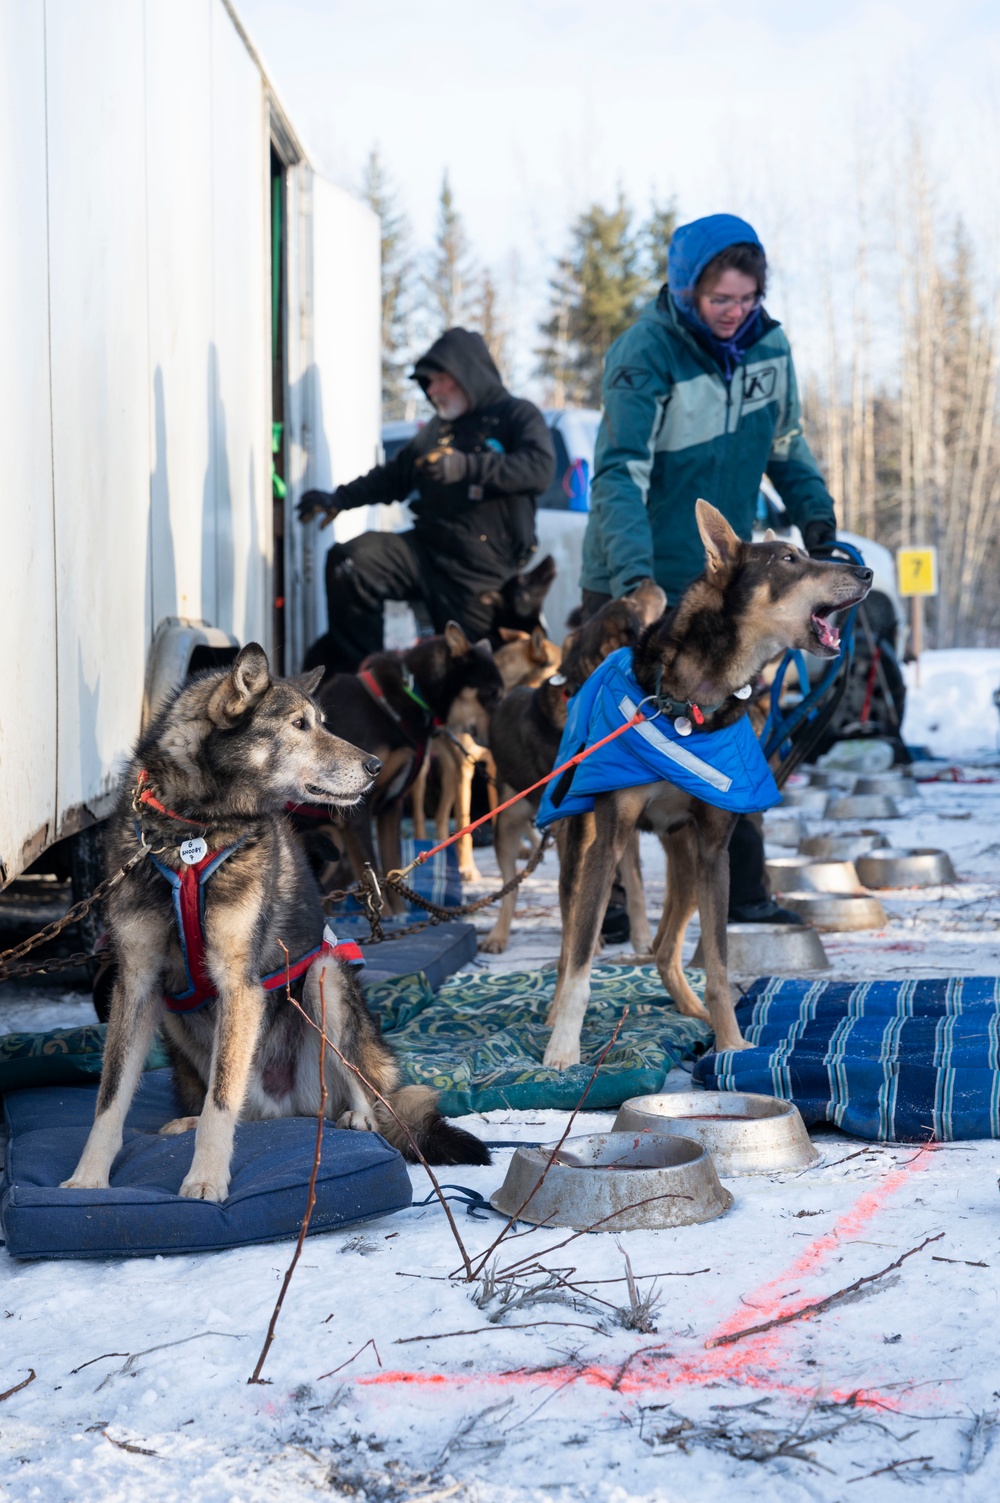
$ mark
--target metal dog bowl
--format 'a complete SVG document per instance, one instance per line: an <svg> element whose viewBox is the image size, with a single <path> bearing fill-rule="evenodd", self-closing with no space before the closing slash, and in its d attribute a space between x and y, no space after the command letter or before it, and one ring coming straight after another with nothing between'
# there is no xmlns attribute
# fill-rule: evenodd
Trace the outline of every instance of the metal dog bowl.
<svg viewBox="0 0 1000 1503"><path fill-rule="evenodd" d="M792 808L804 815L822 816L826 807L828 795L824 789L809 787L793 787L782 790L782 807Z"/></svg>
<svg viewBox="0 0 1000 1503"><path fill-rule="evenodd" d="M828 969L830 964L820 937L814 929L794 924L756 923L734 923L727 925L727 965L732 972L744 975L779 975ZM700 940L691 963L694 968L704 967L703 945Z"/></svg>
<svg viewBox="0 0 1000 1503"><path fill-rule="evenodd" d="M898 807L890 796L882 794L853 794L843 797L833 797L828 800L825 811L825 817L831 819L886 819L899 817Z"/></svg>
<svg viewBox="0 0 1000 1503"><path fill-rule="evenodd" d="M799 853L819 861L843 861L856 862L857 858L877 848L888 844L886 837L880 834L860 832L854 834L832 835L816 835L804 837L799 843Z"/></svg>
<svg viewBox="0 0 1000 1503"><path fill-rule="evenodd" d="M531 1200L521 1208L534 1187L541 1181L553 1147L516 1149L503 1184L490 1200L499 1212L531 1223L619 1232L632 1229L673 1227L712 1220L730 1208L733 1196L721 1186L714 1164L703 1145L689 1137L656 1134L611 1132L567 1139Z"/></svg>
<svg viewBox="0 0 1000 1503"><path fill-rule="evenodd" d="M810 786L816 788L841 790L845 792L854 791L858 776L855 772L837 769L817 769L811 772Z"/></svg>
<svg viewBox="0 0 1000 1503"><path fill-rule="evenodd" d="M817 860L805 855L797 855L766 860L766 873L773 890L782 893L800 891L811 892L856 893L861 885L852 862L848 860Z"/></svg>
<svg viewBox="0 0 1000 1503"><path fill-rule="evenodd" d="M858 777L853 791L857 795L883 794L893 797L905 798L917 796L919 792L918 784L911 775L887 773L878 775Z"/></svg>
<svg viewBox="0 0 1000 1503"><path fill-rule="evenodd" d="M697 1091L647 1095L628 1099L619 1109L612 1131L681 1134L700 1143L710 1152L718 1174L723 1177L802 1168L817 1159L817 1153L810 1140L797 1107L793 1103L760 1094Z"/></svg>
<svg viewBox="0 0 1000 1503"><path fill-rule="evenodd" d="M797 846L806 833L806 826L803 820L794 816L784 817L780 814L776 816L765 816L763 824L764 841L777 845Z"/></svg>
<svg viewBox="0 0 1000 1503"><path fill-rule="evenodd" d="M869 894L791 893L783 898L783 904L821 932L834 932L882 928L888 923L887 916L879 899Z"/></svg>
<svg viewBox="0 0 1000 1503"><path fill-rule="evenodd" d="M947 852L931 848L901 849L886 848L869 853L857 861L858 876L867 888L883 888L932 886L955 881L957 875Z"/></svg>

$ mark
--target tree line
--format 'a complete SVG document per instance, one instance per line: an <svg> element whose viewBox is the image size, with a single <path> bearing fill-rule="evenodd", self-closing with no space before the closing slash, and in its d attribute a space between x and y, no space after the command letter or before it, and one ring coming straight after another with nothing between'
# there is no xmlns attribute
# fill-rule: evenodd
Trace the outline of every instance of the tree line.
<svg viewBox="0 0 1000 1503"><path fill-rule="evenodd" d="M920 138L914 135L895 183L890 228L873 220L860 176L852 250L838 277L824 272L825 355L800 371L806 432L837 504L841 526L887 545L936 545L941 594L927 605L929 640L934 647L1000 645L1000 306L962 221L945 223L941 186L932 178ZM654 203L643 217L620 191L610 204L593 203L574 218L548 280L547 303L530 356L548 406L599 406L603 355L666 280L666 256L678 213L672 202ZM373 150L364 173L364 195L382 223L383 406L386 419L414 412L406 371L416 352L456 322L481 330L503 374L512 360L512 320L493 273L475 257L447 175L441 180L433 244L418 253L408 219L378 153Z"/></svg>

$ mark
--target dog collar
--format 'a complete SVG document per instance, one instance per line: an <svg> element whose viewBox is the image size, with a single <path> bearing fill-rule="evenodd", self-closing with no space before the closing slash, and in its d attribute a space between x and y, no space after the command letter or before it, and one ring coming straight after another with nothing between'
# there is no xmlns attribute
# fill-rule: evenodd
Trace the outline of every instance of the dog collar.
<svg viewBox="0 0 1000 1503"><path fill-rule="evenodd" d="M701 705L692 701L679 701L661 693L663 667L662 663L658 666L655 692L651 697L659 712L664 714L672 723L679 735L686 736L692 733L692 723L700 729L704 727L707 718L716 713L725 705L731 696L744 701L752 695L752 685L745 685L712 705Z"/></svg>

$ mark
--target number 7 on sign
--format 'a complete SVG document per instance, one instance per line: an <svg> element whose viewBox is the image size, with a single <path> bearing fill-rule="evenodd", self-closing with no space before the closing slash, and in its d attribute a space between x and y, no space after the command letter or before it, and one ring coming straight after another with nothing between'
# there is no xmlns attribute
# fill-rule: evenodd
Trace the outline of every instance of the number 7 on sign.
<svg viewBox="0 0 1000 1503"><path fill-rule="evenodd" d="M938 592L937 550L933 547L909 547L897 549L897 579L900 596L936 596Z"/></svg>

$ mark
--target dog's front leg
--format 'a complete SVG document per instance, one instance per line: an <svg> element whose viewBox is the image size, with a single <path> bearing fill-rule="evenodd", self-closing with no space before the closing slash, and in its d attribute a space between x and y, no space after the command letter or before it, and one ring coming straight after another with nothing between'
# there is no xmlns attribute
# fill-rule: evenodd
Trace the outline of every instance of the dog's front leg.
<svg viewBox="0 0 1000 1503"><path fill-rule="evenodd" d="M381 811L377 817L380 869L383 876L389 872L401 869L402 863L401 830L402 800L398 798ZM391 914L398 915L406 912L406 901L391 888L383 888L383 896Z"/></svg>
<svg viewBox="0 0 1000 1503"><path fill-rule="evenodd" d="M460 829L466 828L471 821L471 799L473 778L476 764L469 752L475 745L471 737L462 737L463 741L467 743L465 756L462 760L459 769L457 796L456 827ZM457 843L460 879L469 882L482 880L473 856L473 843L471 834L464 834Z"/></svg>
<svg viewBox="0 0 1000 1503"><path fill-rule="evenodd" d="M575 882L569 877L575 891L566 893L559 980L549 1017L553 1030L543 1058L544 1066L561 1070L580 1062L580 1035L590 992L590 973L596 933L600 927L617 867L636 822L622 803L627 796L610 794L597 798L593 819L593 838L579 857L579 873ZM568 835L586 839L582 819L579 830Z"/></svg>
<svg viewBox="0 0 1000 1503"><path fill-rule="evenodd" d="M113 991L94 1123L74 1174L61 1187L76 1189L107 1189L112 1164L122 1145L124 1120L132 1100L160 1017L160 974L151 957L158 957L163 948L143 925L141 932L123 939L119 930L119 975Z"/></svg>
<svg viewBox="0 0 1000 1503"><path fill-rule="evenodd" d="M228 1193L235 1128L246 1094L265 1002L263 989L249 979L229 976L219 986L215 1032L208 1088L196 1130L193 1161L178 1193L183 1197L222 1202Z"/></svg>
<svg viewBox="0 0 1000 1503"><path fill-rule="evenodd" d="M735 820L714 809L697 820L698 861L697 866L698 902L706 976L705 1001L715 1035L715 1051L750 1048L743 1039L738 1026L728 980L726 931L729 891L729 839Z"/></svg>

